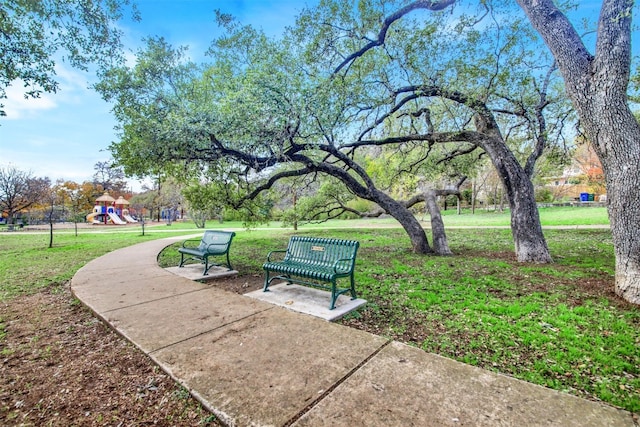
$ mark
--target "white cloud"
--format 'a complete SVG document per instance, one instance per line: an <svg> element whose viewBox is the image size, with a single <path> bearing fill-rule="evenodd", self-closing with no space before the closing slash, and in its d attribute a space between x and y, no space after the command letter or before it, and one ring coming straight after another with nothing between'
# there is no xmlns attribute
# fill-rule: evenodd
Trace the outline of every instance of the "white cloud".
<svg viewBox="0 0 640 427"><path fill-rule="evenodd" d="M22 81L17 81L12 85L6 88L6 99L1 101L4 105L4 109L7 115L5 119L10 120L22 119L26 117L30 117L44 110L50 110L57 107L52 94L44 93L38 98L25 98L25 88Z"/></svg>
<svg viewBox="0 0 640 427"><path fill-rule="evenodd" d="M37 98L25 98L25 92L31 88L25 85L22 80L15 80L12 85L8 86L6 90L6 99L2 101L8 120L15 120L33 118L37 118L42 112L56 109L63 104L79 104L90 90L88 88L91 75L85 72L81 72L71 68L63 63L58 63L55 68L55 78L59 85L58 93L43 93Z"/></svg>

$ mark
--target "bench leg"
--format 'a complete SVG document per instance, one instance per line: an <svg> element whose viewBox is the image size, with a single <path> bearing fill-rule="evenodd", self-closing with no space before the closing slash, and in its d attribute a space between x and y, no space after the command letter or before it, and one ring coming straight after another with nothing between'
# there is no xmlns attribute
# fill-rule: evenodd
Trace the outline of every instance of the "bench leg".
<svg viewBox="0 0 640 427"><path fill-rule="evenodd" d="M265 274L265 279L263 287L263 292L267 292L269 291L268 288L270 284L270 282L269 278L270 274L269 271L266 271Z"/></svg>
<svg viewBox="0 0 640 427"><path fill-rule="evenodd" d="M335 279L331 284L331 303L329 309L329 310L333 310L335 308L335 304L340 294L337 290L337 285Z"/></svg>
<svg viewBox="0 0 640 427"><path fill-rule="evenodd" d="M352 300L357 298L357 296L355 288L355 281L353 271L350 276L350 285L351 283L350 291L352 299Z"/></svg>
<svg viewBox="0 0 640 427"><path fill-rule="evenodd" d="M211 266L209 266L208 261L208 257L204 257L204 259L205 267L203 272L203 276L208 275L208 271Z"/></svg>
<svg viewBox="0 0 640 427"><path fill-rule="evenodd" d="M184 261L184 253L181 253L181 259L180 263L178 267L180 268L183 267L185 259Z"/></svg>
<svg viewBox="0 0 640 427"><path fill-rule="evenodd" d="M233 270L232 266L231 266L229 257L229 253L227 250L226 256L227 262L227 266L229 270Z"/></svg>
<svg viewBox="0 0 640 427"><path fill-rule="evenodd" d="M289 275L277 275L274 277L270 277L270 273L269 271L265 271L265 280L263 288L263 292L269 292L268 288L273 280L278 279L285 280L289 283L287 284L291 284L293 283L291 280Z"/></svg>

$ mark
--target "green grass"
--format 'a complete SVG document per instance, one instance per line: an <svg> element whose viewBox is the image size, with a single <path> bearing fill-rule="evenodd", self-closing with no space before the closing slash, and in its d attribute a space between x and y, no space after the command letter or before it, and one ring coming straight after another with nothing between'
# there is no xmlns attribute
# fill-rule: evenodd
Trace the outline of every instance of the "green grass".
<svg viewBox="0 0 640 427"><path fill-rule="evenodd" d="M77 270L89 261L113 250L149 240L167 237L175 233L160 233L151 231L142 236L140 232L134 233L83 233L76 236L71 233L54 233L54 246L48 249L49 237L47 233L41 234L20 232L14 233L1 233L0 238L0 301L7 301L19 295L36 292L45 287L61 285L71 279ZM176 234L184 234L183 231Z"/></svg>
<svg viewBox="0 0 640 427"><path fill-rule="evenodd" d="M516 263L513 253L513 244L509 229L450 229L447 234L454 257L419 256L411 253L409 239L400 228L365 228L371 221L357 221L303 226L298 234L316 235L320 229L324 237L358 239L361 243L356 269L357 290L369 303L366 308L344 320L345 324L364 328L441 355L580 396L600 400L631 411L640 411L640 308L623 302L613 294L614 259L610 232L606 230L546 230L545 234L555 263L546 265ZM175 224L171 227L149 228L143 238L139 232L56 234L54 249L47 249L47 234L5 233L0 234L0 300L6 302L22 294L37 292L46 287L57 287L69 279L86 262L108 251L152 239L201 232L186 224ZM265 229L239 230L232 246L232 263L244 275L261 275L261 266L269 250L285 248L292 230L279 228ZM563 221L570 226L572 220L564 217L576 212L556 207L548 220L553 226ZM494 218L505 214L465 215L459 224L472 225L468 221ZM176 265L177 251L164 251L159 261L167 265ZM590 221L601 216L603 209L582 207L579 213L592 212ZM242 228L241 224L211 223L206 228ZM0 317L0 341L5 331ZM393 220L383 220L382 225L393 225Z"/></svg>
<svg viewBox="0 0 640 427"><path fill-rule="evenodd" d="M590 225L609 225L606 207L554 207L552 208L539 208L540 220L543 226L567 226ZM451 209L441 213L446 226L504 226L508 227L510 224L510 212L507 208L502 212L477 209L474 215L466 208L459 216L456 210Z"/></svg>

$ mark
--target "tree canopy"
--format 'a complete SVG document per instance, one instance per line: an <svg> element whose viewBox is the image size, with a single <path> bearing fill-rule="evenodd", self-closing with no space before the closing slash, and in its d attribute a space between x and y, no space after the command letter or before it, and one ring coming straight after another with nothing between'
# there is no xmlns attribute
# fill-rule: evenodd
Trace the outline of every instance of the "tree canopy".
<svg viewBox="0 0 640 427"><path fill-rule="evenodd" d="M374 147L394 147L387 150L390 164L398 165L404 180L435 175L429 170L440 162L452 162L456 157L486 152L511 187L510 202L517 211L519 198L528 198L528 211L515 216L516 244L520 260L549 261L549 257L539 225L530 178L545 145L562 136L562 124L568 114L554 80L553 60L535 48L536 37L521 19L511 19L500 6L480 7L458 17L441 11L445 3L415 2L420 7L394 10L398 3L364 4L357 10L342 2L327 1L301 15L296 26L282 38L274 41L253 28L243 27L225 15L218 16L227 33L211 45L212 63L197 65L184 60L182 48L174 48L161 39L149 39L134 68L120 67L107 74L98 87L106 99L115 101L115 113L122 126L122 139L110 148L128 173L146 174L159 168L179 174L203 173L229 184L227 197L232 201L252 198L281 179L313 173L327 174L339 180L356 196L373 201L404 224L417 251L430 251L421 227L410 219L405 204L391 197L380 176L373 178L366 166L366 153ZM432 8L431 13L412 20L406 14L420 8ZM381 25L378 43L362 46ZM530 230L539 231L532 239Z"/></svg>
<svg viewBox="0 0 640 427"><path fill-rule="evenodd" d="M56 92L59 88L56 69L57 63L62 62L81 70L86 70L93 64L99 67L108 67L118 63L121 59L121 39L122 31L115 25L130 4L129 0L100 0L88 2L84 0L9 0L0 3L0 95L0 101L6 97L6 91L9 86L14 84L23 86L25 97L37 98L44 92ZM0 104L0 115L6 115L2 104ZM137 13L134 6L132 10L133 17L137 19Z"/></svg>

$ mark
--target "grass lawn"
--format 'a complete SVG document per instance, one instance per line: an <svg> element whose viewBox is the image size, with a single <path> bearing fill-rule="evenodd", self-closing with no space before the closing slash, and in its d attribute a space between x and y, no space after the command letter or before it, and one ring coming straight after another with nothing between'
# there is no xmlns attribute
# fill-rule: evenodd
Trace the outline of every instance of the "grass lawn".
<svg viewBox="0 0 640 427"><path fill-rule="evenodd" d="M298 234L316 235L320 227L323 236L359 240L361 245L356 268L356 286L361 296L369 301L366 308L342 320L344 324L402 341L431 352L590 399L600 400L634 412L640 412L640 308L623 302L613 294L614 260L610 232L606 230L549 230L545 232L555 263L550 265L516 263L509 229L449 229L448 235L455 257L419 256L411 253L409 239L401 229L383 227L394 223L385 219L374 222L378 228L366 228L373 222L360 220L302 227ZM169 229L149 228L146 237L136 233L83 233L76 237L71 233L56 233L54 249L47 249L48 236L43 234L7 233L0 234L0 300L7 302L19 295L57 286L67 281L84 263L110 250L152 239L199 231L188 225L175 224ZM232 249L233 266L246 276L261 275L261 265L268 251L285 247L292 230L275 228L238 231ZM576 225L576 209L583 224L606 224L606 212L601 208L552 208L559 211L540 210L544 225ZM475 221L509 221L508 214L487 213L480 215L455 216L456 225L469 226ZM175 265L175 251L162 253L161 262ZM235 228L239 224L211 224L207 227ZM451 226L452 215L447 213L445 222ZM0 319L0 341L4 330Z"/></svg>
<svg viewBox="0 0 640 427"><path fill-rule="evenodd" d="M606 208L602 207L555 207L551 208L539 208L540 219L543 226L565 226L588 225L608 225L609 223ZM476 209L475 214L471 214L470 210L463 210L461 215L458 215L456 210L451 209L443 212L443 220L447 226L510 226L510 213L508 209L503 212Z"/></svg>

